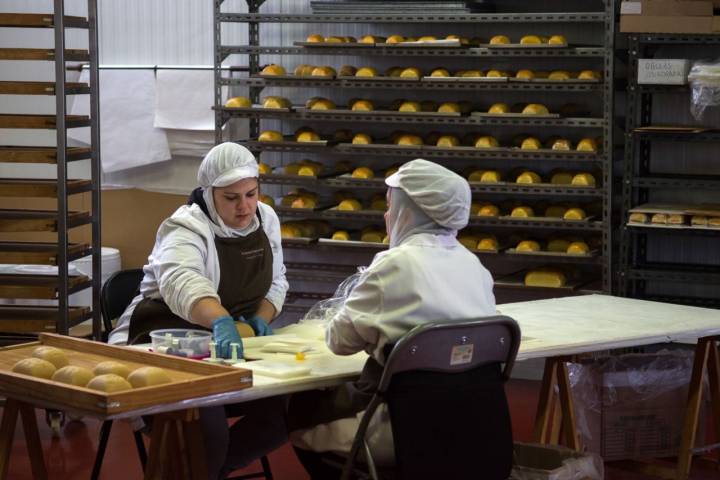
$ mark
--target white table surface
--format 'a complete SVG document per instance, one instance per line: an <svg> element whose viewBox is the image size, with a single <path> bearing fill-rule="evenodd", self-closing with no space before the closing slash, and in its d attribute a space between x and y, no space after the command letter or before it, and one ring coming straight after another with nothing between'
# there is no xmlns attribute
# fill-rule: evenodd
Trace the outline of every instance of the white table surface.
<svg viewBox="0 0 720 480"><path fill-rule="evenodd" d="M517 359L522 360L577 354L617 348L696 339L703 336L720 335L720 310L701 308L601 295L583 296L504 304L498 306L499 313L513 318L519 323L523 337ZM155 412L240 402L337 385L358 375L368 356L363 352L350 356L338 356L331 353L324 345L320 328L300 325L290 325L273 336L244 339L245 357L310 366L311 375L286 379L254 375L252 387L244 390L202 398L113 417L120 418ZM268 342L284 338L304 338L316 351L307 355L305 360L299 361L291 354L262 353L261 347ZM237 366L252 368L252 361Z"/></svg>

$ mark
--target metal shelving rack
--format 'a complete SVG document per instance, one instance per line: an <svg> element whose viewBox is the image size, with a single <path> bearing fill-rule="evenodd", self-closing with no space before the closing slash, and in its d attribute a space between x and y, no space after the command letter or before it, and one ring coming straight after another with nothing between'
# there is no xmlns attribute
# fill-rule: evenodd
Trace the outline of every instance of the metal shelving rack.
<svg viewBox="0 0 720 480"><path fill-rule="evenodd" d="M519 185L511 183L492 185L472 185L473 195L512 196L530 199L562 199L582 202L595 201L601 212L590 222L537 222L512 219L473 219L471 223L493 231L592 233L602 238L598 257L552 259L518 255L477 253L481 259L501 259L513 264L536 265L544 262L591 266L598 275L592 291L611 292L611 188L614 43L615 21L615 0L598 0L599 11L571 13L508 13L444 15L403 14L381 15L336 15L259 13L266 0L247 0L247 13L222 12L223 0L214 0L216 142L223 142L223 126L233 118L248 119L250 140L241 142L261 157L267 152L321 155L325 158L347 158L360 155L368 158L404 161L419 158L434 160L452 168L455 161L470 161L479 166L505 168L534 165L600 172L598 187L586 189L547 185ZM560 118L556 119L460 117L354 112L325 112L301 110L288 112L227 109L223 107L222 87L245 86L254 105L260 103L260 93L267 87L317 88L363 92L408 90L457 92L530 93L560 95L564 93L587 94L601 100L603 116L596 118ZM526 24L532 26L593 24L603 29L602 45L548 49L445 48L387 47L365 48L342 47L274 46L260 45L260 27L265 23L367 24L369 34L372 24L467 24ZM585 59L604 72L602 81L595 83L567 82L479 83L443 81L423 82L392 82L369 78L339 78L335 79L258 77L264 55L347 55L367 57L368 61L381 57L444 58L516 61L531 58L535 61ZM346 144L306 145L289 142L257 142L261 121L266 120L297 121L320 126L340 122L371 124L383 123L414 127L456 126L460 134L472 127L529 128L536 132L556 128L579 133L592 130L602 132L602 150L593 155L582 152L523 151L515 149L484 151L471 148L446 148L427 147L396 149L374 145L364 148L350 147ZM267 184L324 188L384 191L384 182L354 182L337 177L322 179L263 174L260 182ZM321 211L307 212L278 207L280 217L340 220L360 225L382 222L382 214ZM346 247L315 242L303 243L284 240L285 249L302 249L328 253L331 257L361 251L372 254L384 246ZM249 45L228 45L223 41L222 26L229 23L247 24ZM221 70L229 55L246 54L250 75L243 77L225 76ZM293 277L338 283L337 274L309 267L309 273L300 275L295 264ZM556 290L543 289L547 297L559 294Z"/></svg>
<svg viewBox="0 0 720 480"><path fill-rule="evenodd" d="M58 266L58 275L0 274L0 297L25 300L32 299L57 300L58 306L0 305L0 330L3 342L11 342L33 333L50 330L66 335L72 327L92 317L94 339L101 339L101 323L99 301L101 272L100 241L100 177L98 75L97 0L87 0L87 17L65 16L65 0L54 0L54 13L42 14L0 13L0 27L54 30L54 47L50 49L0 48L0 60L54 62L55 82L16 81L0 83L0 93L15 95L51 95L55 97L55 114L37 115L0 114L0 128L55 130L57 143L52 146L0 146L0 162L19 164L39 164L56 165L56 179L0 178L0 197L55 198L58 206L54 210L0 209L0 232L12 234L30 232L57 232L57 242L0 241L0 263L49 265ZM66 63L73 61L90 62L90 85L66 82ZM89 95L91 116L67 115L67 95ZM73 147L67 145L67 128L91 127L91 148ZM88 50L65 49L66 29L88 30ZM84 275L69 275L69 262L92 254L93 281ZM68 179L68 163L90 159L90 180ZM69 306L69 295L87 288L92 288L93 308ZM90 192L91 212L70 211L68 196ZM70 243L68 236L70 229L90 225L92 238L90 244Z"/></svg>
<svg viewBox="0 0 720 480"><path fill-rule="evenodd" d="M720 47L720 37L713 35L631 34L628 38L628 76L625 151L623 174L622 207L620 246L620 270L618 290L622 295L715 308L720 308L716 297L686 296L681 294L659 295L648 291L648 282L660 282L680 287L692 285L720 285L720 269L715 265L692 265L648 260L648 245L651 238L661 235L672 237L703 237L715 244L715 250L720 246L720 231L661 228L645 228L626 225L631 208L647 202L654 191L673 191L679 203L688 203L682 199L684 192L699 190L708 191L716 200L720 198L720 176L717 169L707 175L687 174L654 174L651 162L655 143L660 142L671 142L676 144L697 143L720 143L720 132L698 132L667 133L656 131L635 131L639 127L651 126L653 122L653 94L690 95L688 86L643 85L637 84L638 59L651 58L654 50L661 47L703 45L704 49Z"/></svg>

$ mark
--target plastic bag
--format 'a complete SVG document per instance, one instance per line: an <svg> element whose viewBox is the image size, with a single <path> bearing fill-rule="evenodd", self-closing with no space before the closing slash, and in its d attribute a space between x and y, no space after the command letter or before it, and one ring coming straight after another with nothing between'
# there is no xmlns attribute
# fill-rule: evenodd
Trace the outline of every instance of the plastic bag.
<svg viewBox="0 0 720 480"><path fill-rule="evenodd" d="M358 271L347 278L340 284L331 298L322 300L313 305L305 315L298 323L311 323L318 324L325 327L329 322L337 313L350 295L352 291L364 274L366 267L358 267Z"/></svg>
<svg viewBox="0 0 720 480"><path fill-rule="evenodd" d="M590 453L580 453L562 446L514 442L514 463L510 480L602 480L604 476L604 466L600 457Z"/></svg>
<svg viewBox="0 0 720 480"><path fill-rule="evenodd" d="M691 89L691 113L696 120L701 120L707 107L720 105L720 59L711 62L703 61L694 62L688 76Z"/></svg>

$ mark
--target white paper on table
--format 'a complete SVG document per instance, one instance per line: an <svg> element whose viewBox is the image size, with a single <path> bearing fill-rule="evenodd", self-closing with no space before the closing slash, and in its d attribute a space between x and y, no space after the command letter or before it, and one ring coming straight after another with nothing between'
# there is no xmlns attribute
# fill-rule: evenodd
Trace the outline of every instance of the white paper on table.
<svg viewBox="0 0 720 480"><path fill-rule="evenodd" d="M155 82L153 70L132 70L108 69L99 71L100 81L99 91L100 111L101 163L104 172L113 172L169 160L171 156L165 132L161 129L154 128ZM68 129L68 136L73 139L90 145L90 130L86 129ZM74 101L71 113L77 115L89 115L89 101ZM83 70L79 82L89 82L89 70Z"/></svg>
<svg viewBox="0 0 720 480"><path fill-rule="evenodd" d="M155 108L154 127L159 128L189 130L214 131L215 127L214 98L214 72L210 70L158 70L157 75L157 94Z"/></svg>

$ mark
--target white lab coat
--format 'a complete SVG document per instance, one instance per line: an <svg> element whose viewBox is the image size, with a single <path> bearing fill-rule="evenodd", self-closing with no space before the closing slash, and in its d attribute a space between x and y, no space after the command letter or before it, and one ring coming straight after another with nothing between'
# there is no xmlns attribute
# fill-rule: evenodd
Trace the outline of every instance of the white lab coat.
<svg viewBox="0 0 720 480"><path fill-rule="evenodd" d="M396 247L376 255L337 315L330 321L326 333L327 346L336 354L347 355L363 350L384 365L383 348L386 344L395 342L417 325L433 321L451 321L496 315L492 276L476 256L461 245L453 235L440 235L421 233L409 237ZM293 443L302 448L317 451L349 452L362 412L351 418L345 418L292 434ZM367 438L375 460L382 464L391 464L395 461L387 409L379 408L369 427Z"/></svg>
<svg viewBox="0 0 720 480"><path fill-rule="evenodd" d="M171 311L186 320L190 321L190 311L196 301L204 297L211 297L220 300L217 293L220 281L220 268L211 221L197 204L181 206L172 216L164 221L159 228L153 250L144 269L144 277L140 287L140 294L134 298L130 305L118 320L116 328L110 333L109 344L127 344L130 319L137 304L145 297L162 298L167 304ZM265 298L280 312L282 308L288 287L282 253L279 219L272 208L259 202L258 207L262 221L262 225L270 243L273 255L273 277L271 286Z"/></svg>

